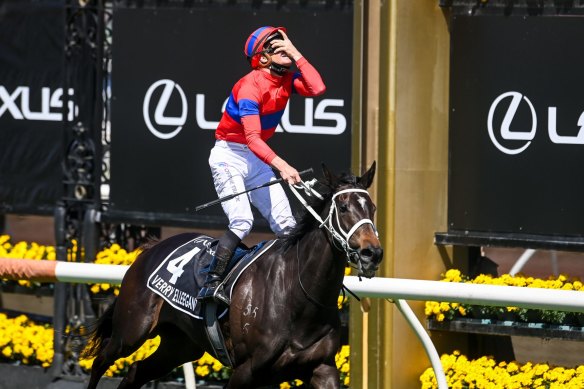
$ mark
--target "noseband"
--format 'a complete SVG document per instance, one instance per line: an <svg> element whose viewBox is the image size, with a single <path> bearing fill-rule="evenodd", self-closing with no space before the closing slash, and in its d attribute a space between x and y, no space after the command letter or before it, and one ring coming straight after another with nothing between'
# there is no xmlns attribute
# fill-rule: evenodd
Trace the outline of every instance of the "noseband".
<svg viewBox="0 0 584 389"><path fill-rule="evenodd" d="M365 224L370 224L377 235L377 230L372 220L365 218L360 220L352 226L347 233L341 226L339 218L339 212L337 208L337 204L335 200L339 195L347 193L365 193L369 195L367 190L355 188L341 190L333 194L329 211L328 216L323 220L320 216L306 201L295 188L302 188L310 196L314 195L320 199L324 199L317 191L312 188L316 180L306 182L302 181L299 186L290 185L291 190L303 205L313 216L320 223L319 228L324 228L329 231L333 239L333 244L336 248L345 252L349 263L360 264L359 259L359 250L351 248L349 244L349 240L359 227ZM336 220L336 224L339 228L335 228L333 220Z"/></svg>

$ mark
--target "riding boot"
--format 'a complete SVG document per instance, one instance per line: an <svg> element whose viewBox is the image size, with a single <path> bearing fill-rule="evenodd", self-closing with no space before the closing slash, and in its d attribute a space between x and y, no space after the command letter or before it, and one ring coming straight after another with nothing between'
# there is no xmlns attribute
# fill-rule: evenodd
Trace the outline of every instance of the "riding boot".
<svg viewBox="0 0 584 389"><path fill-rule="evenodd" d="M230 305L230 300L225 291L222 284L223 276L235 249L240 242L240 238L230 230L228 230L220 239L217 246L214 258L212 262L204 285L198 293L197 300L202 301L213 299L226 305Z"/></svg>

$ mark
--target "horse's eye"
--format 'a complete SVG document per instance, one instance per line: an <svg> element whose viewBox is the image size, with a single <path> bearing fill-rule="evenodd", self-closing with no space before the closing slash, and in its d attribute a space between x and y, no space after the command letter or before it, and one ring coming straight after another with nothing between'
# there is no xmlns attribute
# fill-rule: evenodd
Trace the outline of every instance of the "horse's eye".
<svg viewBox="0 0 584 389"><path fill-rule="evenodd" d="M345 203L343 203L339 205L339 209L341 213L344 213L348 211L348 205Z"/></svg>

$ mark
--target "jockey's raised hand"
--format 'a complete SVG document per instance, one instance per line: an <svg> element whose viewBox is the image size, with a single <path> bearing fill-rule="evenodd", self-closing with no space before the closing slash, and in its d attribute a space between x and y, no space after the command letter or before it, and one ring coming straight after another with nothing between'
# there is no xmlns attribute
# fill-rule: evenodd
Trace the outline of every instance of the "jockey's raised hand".
<svg viewBox="0 0 584 389"><path fill-rule="evenodd" d="M278 54L282 53L286 56L295 61L296 61L302 57L302 55L296 48L292 43L284 30L278 30L282 38L283 39L274 39L270 41L270 45L274 52L274 54Z"/></svg>

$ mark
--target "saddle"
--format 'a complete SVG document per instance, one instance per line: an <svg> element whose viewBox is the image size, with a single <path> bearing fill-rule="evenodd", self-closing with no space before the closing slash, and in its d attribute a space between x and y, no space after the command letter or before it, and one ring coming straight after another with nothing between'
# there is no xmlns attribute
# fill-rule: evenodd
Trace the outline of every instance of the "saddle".
<svg viewBox="0 0 584 389"><path fill-rule="evenodd" d="M229 357L217 319L222 317L228 313L228 307L211 302L201 304L196 298L198 292L204 285L219 240L208 236L202 235L179 246L162 261L149 277L147 285L149 289L163 298L173 307L196 319L204 320L210 342L214 350L215 357L228 367L233 365ZM268 249L272 246L275 240L261 242L251 248L241 245L237 247L228 266L222 285L230 299L234 287L241 274Z"/></svg>

